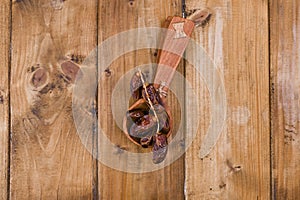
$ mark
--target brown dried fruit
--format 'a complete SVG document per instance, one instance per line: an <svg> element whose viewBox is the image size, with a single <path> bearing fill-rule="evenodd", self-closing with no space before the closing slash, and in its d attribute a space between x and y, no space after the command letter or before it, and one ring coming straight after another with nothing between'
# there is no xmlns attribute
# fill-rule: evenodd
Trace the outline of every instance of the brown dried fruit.
<svg viewBox="0 0 300 200"><path fill-rule="evenodd" d="M144 148L148 148L150 146L152 142L153 136L146 136L148 137L141 138L140 142L142 147Z"/></svg>
<svg viewBox="0 0 300 200"><path fill-rule="evenodd" d="M133 99L135 99L136 100L141 98L141 91L143 87L143 83L142 82L140 73L136 72L133 76L130 83L130 89ZM142 75L144 76L143 73Z"/></svg>
<svg viewBox="0 0 300 200"><path fill-rule="evenodd" d="M167 144L167 136L165 135L156 135L154 144L153 149L153 158L152 156L153 163L157 164L161 162L165 159L167 152L168 149Z"/></svg>
<svg viewBox="0 0 300 200"><path fill-rule="evenodd" d="M135 110L129 111L127 111L127 115L126 113L128 119L135 123L138 123L141 118L145 115L145 111L143 111L139 109Z"/></svg>
<svg viewBox="0 0 300 200"><path fill-rule="evenodd" d="M153 104L155 105L160 103L161 102L160 97L157 91L152 84L149 85L145 88L147 88L147 92L152 103ZM142 95L145 100L148 100L147 95L145 91L145 89L142 90Z"/></svg>
<svg viewBox="0 0 300 200"><path fill-rule="evenodd" d="M154 117L149 115L145 115L142 119L141 117L139 124L135 123L132 125L129 131L129 134L134 137L138 138L142 138L151 135L151 136L155 134L157 129L157 123Z"/></svg>
<svg viewBox="0 0 300 200"><path fill-rule="evenodd" d="M161 162L165 159L167 152L167 137L169 136L171 128L170 127L170 117L168 113L162 103L159 93L153 84L149 84L145 83L144 74L140 71L133 75L130 83L130 87L133 99L134 99L133 103L130 107L126 114L125 126L127 131L126 134L129 139L135 143L145 148L152 147L153 145L153 163L157 164Z"/></svg>
<svg viewBox="0 0 300 200"><path fill-rule="evenodd" d="M163 134L168 134L170 130L169 117L169 116L166 111L164 107L162 105L158 104L157 104L153 106L155 107L154 108L158 117L159 121L159 132Z"/></svg>

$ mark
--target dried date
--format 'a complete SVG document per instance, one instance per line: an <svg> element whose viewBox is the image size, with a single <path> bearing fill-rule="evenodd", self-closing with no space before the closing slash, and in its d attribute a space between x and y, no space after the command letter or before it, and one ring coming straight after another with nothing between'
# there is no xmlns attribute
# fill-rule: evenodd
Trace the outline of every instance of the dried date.
<svg viewBox="0 0 300 200"><path fill-rule="evenodd" d="M161 162L165 159L167 152L168 149L167 144L167 136L163 134L161 135L157 135L155 136L155 140L153 148L153 158L152 156L153 163L157 164Z"/></svg>
<svg viewBox="0 0 300 200"><path fill-rule="evenodd" d="M156 113L159 120L159 132L163 134L168 134L169 130L170 132L169 116L166 111L164 107L162 105L158 104L156 104L155 106L154 104L154 109Z"/></svg>
<svg viewBox="0 0 300 200"><path fill-rule="evenodd" d="M142 95L144 99L148 101L148 97L147 95L148 93L149 97L149 98L151 102L153 105L160 104L161 102L160 97L157 91L152 84L148 85L146 88L147 90L145 91L145 89L142 90ZM147 93L146 92L147 91Z"/></svg>
<svg viewBox="0 0 300 200"><path fill-rule="evenodd" d="M156 133L157 127L157 123L155 118L153 117L155 116L145 115L140 121L138 124L136 123L133 124L130 129L129 134L134 137L138 138L142 138L150 135L154 135Z"/></svg>
<svg viewBox="0 0 300 200"><path fill-rule="evenodd" d="M143 116L144 118L145 112L146 111L138 110L134 110L130 111L127 111L127 119L132 120L132 122L136 123L140 123L138 122L140 121Z"/></svg>
<svg viewBox="0 0 300 200"><path fill-rule="evenodd" d="M136 100L141 98L142 96L143 83L141 78L141 74L142 75L144 79L144 75L142 73L136 72L133 76L130 83L130 88L131 94L133 98L134 99Z"/></svg>
<svg viewBox="0 0 300 200"><path fill-rule="evenodd" d="M142 147L144 148L148 148L151 144L152 142L153 136L149 135L151 136L148 136L141 138L140 142Z"/></svg>
<svg viewBox="0 0 300 200"><path fill-rule="evenodd" d="M153 158L152 157L153 163L157 164L161 162L165 159L168 149L168 145L167 138L169 135L171 129L170 126L170 117L166 110L158 92L154 85L146 83L143 73L140 71L133 75L130 84L130 88L132 96L134 101L129 110L126 114L127 122L126 126L128 132L127 136L138 144L145 148L152 146Z"/></svg>

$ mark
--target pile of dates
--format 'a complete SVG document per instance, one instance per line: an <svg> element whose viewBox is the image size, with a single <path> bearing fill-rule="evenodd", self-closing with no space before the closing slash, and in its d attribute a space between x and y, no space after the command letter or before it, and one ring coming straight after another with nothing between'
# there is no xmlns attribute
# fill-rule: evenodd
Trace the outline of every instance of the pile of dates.
<svg viewBox="0 0 300 200"><path fill-rule="evenodd" d="M153 156L153 163L157 164L161 162L165 159L167 152L168 146L167 139L170 134L170 117L165 108L161 100L159 93L153 85L154 84L150 84L144 83L141 76L144 76L142 72L137 72L132 77L130 85L133 102L126 114L126 127L127 131L126 136L133 142L145 148L152 148Z"/></svg>

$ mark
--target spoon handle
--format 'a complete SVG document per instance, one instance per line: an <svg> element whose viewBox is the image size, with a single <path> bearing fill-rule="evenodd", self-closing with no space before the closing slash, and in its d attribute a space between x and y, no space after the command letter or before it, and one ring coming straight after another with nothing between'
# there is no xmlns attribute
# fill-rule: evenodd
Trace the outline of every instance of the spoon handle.
<svg viewBox="0 0 300 200"><path fill-rule="evenodd" d="M176 69L179 63L188 44L195 25L193 21L179 17L175 16L167 19L171 20L169 24L168 29L166 32L159 59L158 64L156 75L154 79L154 84L155 88L160 90L161 94L166 94L166 93L174 75ZM167 95L161 95L165 97Z"/></svg>

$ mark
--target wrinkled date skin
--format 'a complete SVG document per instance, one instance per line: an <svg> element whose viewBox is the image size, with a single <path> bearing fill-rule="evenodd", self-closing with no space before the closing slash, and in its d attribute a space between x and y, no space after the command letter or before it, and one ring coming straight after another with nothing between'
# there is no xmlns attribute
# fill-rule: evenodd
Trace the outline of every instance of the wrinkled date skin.
<svg viewBox="0 0 300 200"><path fill-rule="evenodd" d="M154 118L153 116L149 115L145 115L144 117L139 120L139 123L135 123L131 126L129 134L134 137L141 138L148 136L153 135L156 133L157 123Z"/></svg>
<svg viewBox="0 0 300 200"><path fill-rule="evenodd" d="M169 117L165 109L162 105L158 104L154 105L154 108L159 119L160 132L163 134L168 134L170 130Z"/></svg>
<svg viewBox="0 0 300 200"><path fill-rule="evenodd" d="M130 138L145 148L152 147L153 157L153 163L157 164L161 162L165 159L167 152L168 147L167 138L170 131L170 120L169 116L161 102L159 94L155 88L152 84L148 84L145 91L141 78L141 74L144 76L142 73L135 73L131 79L130 86L132 97L136 102L140 99L144 99L143 103L144 105L139 104L132 108L126 113L127 121L127 129ZM149 100L150 100L153 106L154 110L151 107Z"/></svg>
<svg viewBox="0 0 300 200"><path fill-rule="evenodd" d="M133 98L134 99L136 100L141 98L142 94L143 84L141 78L141 76L138 72L134 74L131 80L130 84L130 88L131 94Z"/></svg>
<svg viewBox="0 0 300 200"><path fill-rule="evenodd" d="M167 147L167 136L164 134L160 134L162 135L156 135L155 140L155 142L153 146L153 163L157 164L161 162L165 159L167 152L168 148Z"/></svg>
<svg viewBox="0 0 300 200"><path fill-rule="evenodd" d="M149 85L146 87L147 91L147 92L152 103L154 105L160 104L161 102L158 92L156 90L153 85L149 84L151 85ZM147 96L145 91L143 88L142 93L142 95L144 99L147 99Z"/></svg>
<svg viewBox="0 0 300 200"><path fill-rule="evenodd" d="M139 123L140 120L144 117L145 113L141 110L134 110L132 111L128 111L127 114L127 118L131 119L134 123Z"/></svg>

